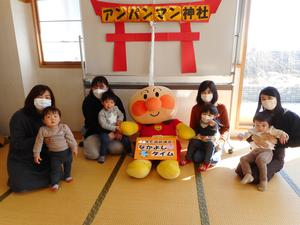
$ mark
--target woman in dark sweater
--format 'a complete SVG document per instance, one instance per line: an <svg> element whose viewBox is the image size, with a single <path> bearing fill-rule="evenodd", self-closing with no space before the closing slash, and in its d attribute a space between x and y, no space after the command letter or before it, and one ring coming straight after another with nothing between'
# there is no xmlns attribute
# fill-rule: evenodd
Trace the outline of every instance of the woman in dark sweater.
<svg viewBox="0 0 300 225"><path fill-rule="evenodd" d="M85 98L82 105L82 109L85 120L85 124L84 126L86 131L84 135L84 149L83 151L86 158L91 159L98 159L99 155L100 147L100 132L102 132L102 129L98 121L98 117L99 111L103 108L102 104L100 100L104 92L108 91L112 91L107 80L104 76L97 76L92 80L91 87L89 94ZM124 115L124 120L126 120L125 110L120 98L116 95L116 105L121 111Z"/></svg>
<svg viewBox="0 0 300 225"><path fill-rule="evenodd" d="M273 152L273 158L271 162L267 166L267 176L269 181L273 177L275 173L279 172L284 166L285 148L288 147L296 147L300 146L300 119L298 115L293 112L283 108L281 104L281 100L280 95L277 89L273 87L266 87L261 91L259 95L258 106L256 112L263 110L269 113L272 117L271 124L277 129L285 131L289 136L288 142L286 144L284 140L280 139ZM252 174L254 178L253 183L259 183L259 174L258 169L255 163L252 163L251 166ZM240 165L240 163L236 169L236 172L242 179L243 175L242 170Z"/></svg>
<svg viewBox="0 0 300 225"><path fill-rule="evenodd" d="M43 125L42 120L42 110L48 106L55 106L55 99L50 87L43 85L35 85L30 92L27 97L23 108L14 113L10 121L10 147L7 160L8 178L8 186L15 192L22 192L50 186L50 167L48 155L44 145L41 152L41 158L43 158L40 164L34 163L32 150L34 145L36 136L40 127Z"/></svg>

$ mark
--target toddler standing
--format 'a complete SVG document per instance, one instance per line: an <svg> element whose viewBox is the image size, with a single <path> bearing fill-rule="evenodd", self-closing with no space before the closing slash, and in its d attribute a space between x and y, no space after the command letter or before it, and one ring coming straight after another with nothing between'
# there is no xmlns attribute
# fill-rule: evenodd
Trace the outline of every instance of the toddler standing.
<svg viewBox="0 0 300 225"><path fill-rule="evenodd" d="M72 156L72 152L77 156L78 151L77 147L77 143L70 129L66 124L60 123L61 118L61 114L60 110L55 107L50 106L43 110L43 121L45 125L40 128L37 135L33 149L34 159L35 163L40 164L41 159L40 154L44 141L48 148L50 157L51 165L51 170L50 174L51 182L51 187L53 191L59 190L59 183L61 176L61 167L63 164L63 173L65 181L68 182L72 181L71 172Z"/></svg>

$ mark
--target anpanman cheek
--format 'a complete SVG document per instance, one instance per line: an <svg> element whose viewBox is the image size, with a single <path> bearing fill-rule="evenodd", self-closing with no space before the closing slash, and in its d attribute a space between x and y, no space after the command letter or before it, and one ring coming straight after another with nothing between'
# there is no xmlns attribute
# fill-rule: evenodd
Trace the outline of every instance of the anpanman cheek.
<svg viewBox="0 0 300 225"><path fill-rule="evenodd" d="M171 109L173 109L175 106L175 101L173 97L173 96L168 95L164 95L160 97L160 99L162 103L162 108Z"/></svg>
<svg viewBox="0 0 300 225"><path fill-rule="evenodd" d="M136 101L131 107L131 111L134 116L139 116L143 115L147 113L147 109L145 105L145 101Z"/></svg>

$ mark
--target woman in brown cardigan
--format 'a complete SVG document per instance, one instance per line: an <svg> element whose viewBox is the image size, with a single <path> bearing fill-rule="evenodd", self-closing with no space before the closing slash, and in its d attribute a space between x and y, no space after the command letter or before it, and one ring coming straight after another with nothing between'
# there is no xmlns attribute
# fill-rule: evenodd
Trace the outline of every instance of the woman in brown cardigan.
<svg viewBox="0 0 300 225"><path fill-rule="evenodd" d="M229 120L227 110L224 104L217 103L218 99L218 94L216 86L213 81L207 80L202 82L199 86L198 90L197 99L196 97L197 104L193 106L191 113L190 120L190 127L194 129L196 133L200 125L201 115L203 107L206 103L210 103L216 106L218 111L218 115L217 119L219 120L220 126L219 131L221 135L216 150L221 149L229 135ZM198 154L193 157L193 161L196 163L201 163L204 158L204 151L203 154ZM184 165L189 161L185 160L182 160L180 165ZM214 163L216 163L216 159L221 158L212 156ZM189 144L193 144L193 139L191 139Z"/></svg>

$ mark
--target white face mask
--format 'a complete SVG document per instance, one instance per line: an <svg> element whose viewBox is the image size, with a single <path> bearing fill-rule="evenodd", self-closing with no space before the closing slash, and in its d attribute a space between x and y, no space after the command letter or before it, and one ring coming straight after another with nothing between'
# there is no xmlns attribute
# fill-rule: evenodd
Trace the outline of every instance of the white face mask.
<svg viewBox="0 0 300 225"><path fill-rule="evenodd" d="M202 122L207 123L213 120L214 117L211 115L212 116L206 115L201 115L201 118Z"/></svg>
<svg viewBox="0 0 300 225"><path fill-rule="evenodd" d="M37 109L41 111L42 110L47 107L51 106L52 103L50 99L40 98L35 98L34 101L34 105Z"/></svg>
<svg viewBox="0 0 300 225"><path fill-rule="evenodd" d="M206 103L210 103L213 97L213 96L212 92L211 94L201 94L201 99Z"/></svg>
<svg viewBox="0 0 300 225"><path fill-rule="evenodd" d="M94 89L93 92L94 96L99 99L102 97L103 93L107 91L107 89L103 89L97 88L98 89Z"/></svg>
<svg viewBox="0 0 300 225"><path fill-rule="evenodd" d="M262 100L262 105L264 109L269 110L274 110L277 105L277 100L274 96L274 98L266 100Z"/></svg>

